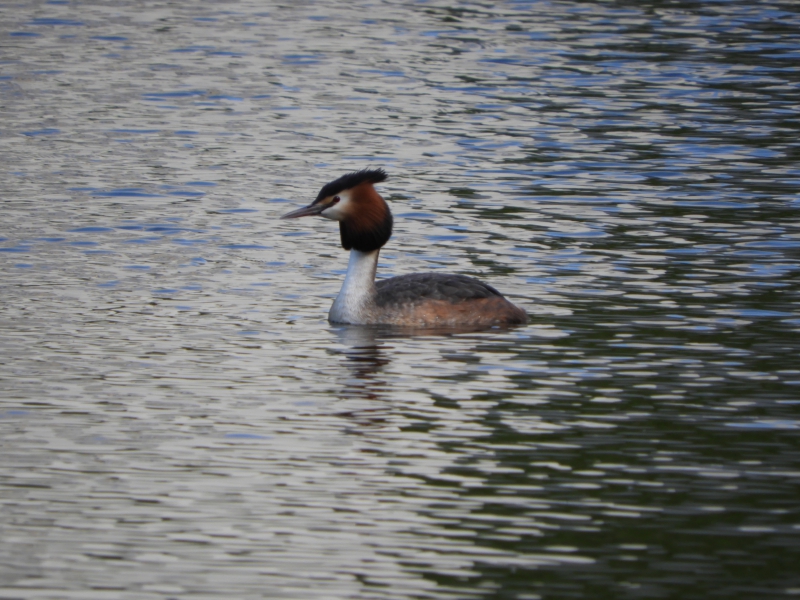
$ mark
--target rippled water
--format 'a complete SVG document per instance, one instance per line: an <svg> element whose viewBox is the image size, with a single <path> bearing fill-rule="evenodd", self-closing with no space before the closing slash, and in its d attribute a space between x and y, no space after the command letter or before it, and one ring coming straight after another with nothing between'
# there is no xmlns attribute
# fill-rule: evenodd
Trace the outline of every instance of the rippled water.
<svg viewBox="0 0 800 600"><path fill-rule="evenodd" d="M280 598L609 598L761 598L800 594L799 436L800 102L800 13L795 2L506 2L495 4L305 2L76 3L55 1L0 4L2 351L0 355L0 597L33 599ZM506 331L417 335L327 324L326 316L347 264L334 224L320 220L278 221L277 216L312 199L324 182L367 166L386 168L391 178L380 187L396 214L396 234L381 256L380 276L434 269L480 276L530 311L531 325Z"/></svg>

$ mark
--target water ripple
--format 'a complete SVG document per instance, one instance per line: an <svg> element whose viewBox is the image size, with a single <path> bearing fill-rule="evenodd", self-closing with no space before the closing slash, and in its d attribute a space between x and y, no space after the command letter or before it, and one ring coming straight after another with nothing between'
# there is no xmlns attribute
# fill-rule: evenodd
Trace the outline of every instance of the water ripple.
<svg viewBox="0 0 800 600"><path fill-rule="evenodd" d="M0 143L4 167L0 265L3 270L2 435L1 593L13 597L165 598L175 596L341 598L779 597L800 590L789 556L797 543L796 466L798 310L797 56L800 15L792 2L660 4L512 1L484 5L382 4L379 10L324 1L271 6L240 0L224 7L188 1L161 13L125 7L76 6L55 0L42 9L24 1L0 25L6 44L0 92L7 99ZM514 330L403 332L332 326L324 319L347 264L335 224L323 220L279 221L280 214L313 200L323 182L363 166L385 167L391 176L381 187L395 214L395 235L380 257L379 277L432 269L480 276L528 310L532 323Z"/></svg>

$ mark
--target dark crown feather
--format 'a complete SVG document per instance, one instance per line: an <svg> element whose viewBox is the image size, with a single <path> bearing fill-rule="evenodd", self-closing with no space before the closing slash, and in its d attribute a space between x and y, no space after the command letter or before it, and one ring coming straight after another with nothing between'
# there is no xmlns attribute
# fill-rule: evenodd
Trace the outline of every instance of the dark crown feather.
<svg viewBox="0 0 800 600"><path fill-rule="evenodd" d="M318 202L325 198L338 194L345 190L351 189L363 183L368 182L373 184L382 182L386 180L388 176L382 168L376 169L364 169L359 171L348 173L325 185L320 191L314 203Z"/></svg>

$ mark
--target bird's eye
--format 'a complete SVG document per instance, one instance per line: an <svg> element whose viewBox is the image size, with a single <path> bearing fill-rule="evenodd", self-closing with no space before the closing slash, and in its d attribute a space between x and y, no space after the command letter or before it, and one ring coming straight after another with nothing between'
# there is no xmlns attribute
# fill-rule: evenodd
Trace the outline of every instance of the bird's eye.
<svg viewBox="0 0 800 600"><path fill-rule="evenodd" d="M340 201L340 197L335 195L331 201L331 203L332 205L337 203Z"/></svg>

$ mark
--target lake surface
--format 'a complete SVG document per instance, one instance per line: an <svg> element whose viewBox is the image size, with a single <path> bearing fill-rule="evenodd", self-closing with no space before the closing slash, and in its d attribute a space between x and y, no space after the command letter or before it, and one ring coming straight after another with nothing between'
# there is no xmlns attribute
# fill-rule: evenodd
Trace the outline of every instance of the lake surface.
<svg viewBox="0 0 800 600"><path fill-rule="evenodd" d="M6 2L0 5L0 243L2 347L0 361L0 599L146 600L192 598L356 599L773 598L800 595L800 7L794 2L413 2L234 2ZM430 270L479 276L530 312L530 325L515 329L417 334L328 324L326 317L348 262L334 223L320 220L279 221L278 216L312 200L321 186L344 172L384 167L391 178L379 187L396 215L395 235L380 257L379 277Z"/></svg>

